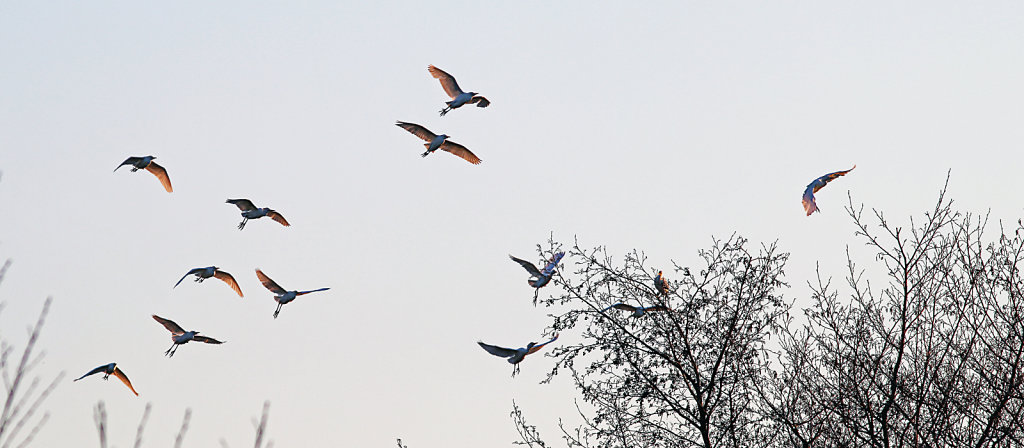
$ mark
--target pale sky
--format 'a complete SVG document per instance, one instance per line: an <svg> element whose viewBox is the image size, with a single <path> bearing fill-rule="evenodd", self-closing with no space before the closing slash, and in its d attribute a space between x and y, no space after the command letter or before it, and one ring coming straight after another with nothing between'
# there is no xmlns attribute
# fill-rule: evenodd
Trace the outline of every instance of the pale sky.
<svg viewBox="0 0 1024 448"><path fill-rule="evenodd" d="M540 386L552 360L534 354L514 379L509 364L480 350L475 341L517 347L542 339L550 310L534 307L526 273L507 254L538 261L535 246L547 239L607 246L613 254L642 249L653 267L692 263L698 250L734 232L790 253L787 298L806 305L815 264L838 279L844 273L845 249L864 251L845 212L848 195L900 223L931 208L947 175L957 208L1014 223L1022 214L1024 106L1024 4L943 2L486 2L176 1L9 1L0 5L0 258L15 261L0 288L0 332L20 348L47 295L55 298L40 344L48 354L36 372L47 379L64 370L67 376L44 406L51 416L34 446L88 446L97 442L91 409L98 400L106 401L112 445L129 447L144 406L154 404L144 446L170 446L187 406L194 411L185 446L250 445L262 402L270 400L269 436L277 446L392 446L399 436L411 447L508 446L517 436L508 415L514 398L551 442L556 442L558 416L574 422L574 396L565 378ZM472 149L484 162L475 167L442 151L421 159L422 141L393 125L396 120L418 123ZM447 97L425 67L435 64L493 103L487 108L464 107L438 118ZM155 313L227 343L222 345L187 344L168 360L169 334L149 316ZM241 197L278 210L293 224L289 229L263 218L238 231L239 212L223 200ZM218 265L240 280L244 300L216 280L170 288L191 267ZM112 170L127 157L153 154L168 171L176 191L168 195L151 174ZM288 303L275 321L273 296L256 281L258 267L287 289L332 288ZM857 169L816 194L822 213L806 218L799 197L811 179L857 164ZM141 394L137 398L116 381L71 380L99 365L117 361Z"/></svg>

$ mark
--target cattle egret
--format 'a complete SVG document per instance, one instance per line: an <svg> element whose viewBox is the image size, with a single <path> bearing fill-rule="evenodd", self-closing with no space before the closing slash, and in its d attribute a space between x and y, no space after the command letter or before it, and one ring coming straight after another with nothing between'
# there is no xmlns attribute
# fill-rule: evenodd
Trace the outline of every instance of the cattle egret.
<svg viewBox="0 0 1024 448"><path fill-rule="evenodd" d="M453 109L459 108L465 104L477 104L477 107L487 107L491 103L484 97L479 95L475 92L464 92L458 85L454 77L440 69L430 64L428 71L434 78L439 80L444 90L448 96L453 100L446 102L447 107L440 111L440 116L443 116Z"/></svg>
<svg viewBox="0 0 1024 448"><path fill-rule="evenodd" d="M169 193L173 191L170 179L165 169L153 161L157 157L151 156L141 157L129 157L116 168L114 172L122 166L128 165L133 167L130 171L135 172L141 169L145 169L157 177L167 192Z"/></svg>
<svg viewBox="0 0 1024 448"><path fill-rule="evenodd" d="M522 266L531 276L528 280L528 284L535 288L534 305L539 294L539 289L549 283L559 262L564 255L564 252L557 252L548 261L544 268L540 270L531 262L509 255L512 260Z"/></svg>
<svg viewBox="0 0 1024 448"><path fill-rule="evenodd" d="M447 140L449 136L445 134L437 135L418 124L397 121L396 125L406 130L416 136L427 142L423 145L428 149L420 157L425 157L438 149L441 149L457 156L473 164L477 164L481 163L481 159L474 154L467 148L457 143Z"/></svg>
<svg viewBox="0 0 1024 448"><path fill-rule="evenodd" d="M263 273L260 269L256 269L256 274L261 283L269 290L275 294L274 300L278 302L277 308L273 316L277 318L283 305L293 301L296 297L310 293L328 290L329 288L323 288L306 291L287 291Z"/></svg>
<svg viewBox="0 0 1024 448"><path fill-rule="evenodd" d="M168 357L172 357L180 345L193 341L214 344L221 344L224 342L211 338L198 335L199 331L185 331L177 324L171 320L160 317L156 315L151 316L173 334L171 338L173 342L172 346L165 353Z"/></svg>
<svg viewBox="0 0 1024 448"><path fill-rule="evenodd" d="M244 297L237 282L231 274L221 270L215 266L210 266L208 267L191 269L173 286L175 287L179 285L184 279L190 275L196 275L195 282L200 283L209 278L214 277L223 281L229 285L238 295L240 297Z"/></svg>
<svg viewBox="0 0 1024 448"><path fill-rule="evenodd" d="M249 199L227 199L226 202L235 205L240 210L243 220L238 226L239 231L243 229L249 219L257 219L266 216L270 218L284 226L290 226L287 220L279 213L269 208L257 208Z"/></svg>
<svg viewBox="0 0 1024 448"><path fill-rule="evenodd" d="M116 363L112 363L97 367L75 380L73 381L78 381L91 375L102 372L104 373L103 379L108 380L110 375L113 375L119 379L138 397L138 394L133 387L130 381L124 373L117 367Z"/></svg>
<svg viewBox="0 0 1024 448"><path fill-rule="evenodd" d="M670 288L667 279L663 277L663 272L660 270L654 280L655 289L661 294L668 295Z"/></svg>
<svg viewBox="0 0 1024 448"><path fill-rule="evenodd" d="M819 211L815 199L814 194L824 187L831 181L846 174L856 168L855 164L851 169L843 171L838 171L824 175L816 179L806 186L802 199L802 203L808 217L809 216L816 211Z"/></svg>
<svg viewBox="0 0 1024 448"><path fill-rule="evenodd" d="M507 358L508 362L514 365L513 376L518 372L518 364L528 355L538 351L546 345L551 343L558 339L558 334L555 334L553 338L546 342L539 344L535 342L531 342L524 348L511 349L488 344L478 341L479 346L489 353L496 356Z"/></svg>

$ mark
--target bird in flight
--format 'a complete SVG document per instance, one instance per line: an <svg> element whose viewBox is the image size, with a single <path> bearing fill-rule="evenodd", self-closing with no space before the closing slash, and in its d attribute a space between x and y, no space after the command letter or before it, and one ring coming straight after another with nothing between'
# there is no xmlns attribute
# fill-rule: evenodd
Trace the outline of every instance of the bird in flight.
<svg viewBox="0 0 1024 448"><path fill-rule="evenodd" d="M75 380L73 381L77 381L94 374L102 372L104 373L103 380L108 380L110 375L113 375L119 379L138 397L138 394L133 387L130 381L124 373L117 367L116 363L112 363L97 367Z"/></svg>
<svg viewBox="0 0 1024 448"><path fill-rule="evenodd" d="M816 179L806 186L802 199L802 203L808 217L809 216L816 211L819 211L815 199L814 194L827 185L831 181L846 174L856 168L855 164L851 169L843 171L838 171L824 175Z"/></svg>
<svg viewBox="0 0 1024 448"><path fill-rule="evenodd" d="M536 306L536 301L539 294L539 289L549 283L553 275L558 264L564 255L564 252L557 252L548 261L544 268L540 270L531 262L509 255L512 260L522 266L531 276L528 280L528 284L535 289L534 303Z"/></svg>
<svg viewBox="0 0 1024 448"><path fill-rule="evenodd" d="M446 102L447 107L440 111L440 116L444 116L450 111L466 104L477 104L477 107L487 107L491 103L484 97L479 95L475 92L464 92L458 85L454 77L440 69L432 65L428 66L429 73L436 79L440 81L441 85L448 96L453 100Z"/></svg>
<svg viewBox="0 0 1024 448"><path fill-rule="evenodd" d="M290 225L286 219L278 212L269 208L257 208L249 199L227 199L226 202L235 205L241 211L242 221L238 226L239 231L243 229L249 219L257 219L266 216L286 227Z"/></svg>
<svg viewBox="0 0 1024 448"><path fill-rule="evenodd" d="M128 165L133 167L130 171L135 172L141 169L145 169L157 177L167 192L169 193L173 191L170 179L165 169L153 161L157 157L151 156L141 157L129 157L116 168L114 172L122 166Z"/></svg>
<svg viewBox="0 0 1024 448"><path fill-rule="evenodd" d="M663 275L663 272L659 270L657 275L654 280L655 289L660 293L664 295L669 295L670 287L667 280Z"/></svg>
<svg viewBox="0 0 1024 448"><path fill-rule="evenodd" d="M193 341L211 344L221 344L224 342L205 336L199 336L199 331L186 331L173 321L155 315L151 316L173 334L171 338L173 342L172 346L165 353L168 357L172 357L180 345Z"/></svg>
<svg viewBox="0 0 1024 448"><path fill-rule="evenodd" d="M531 342L524 348L511 349L488 344L478 341L481 348L493 355L506 358L508 362L514 365L513 376L519 371L518 364L528 355L538 351L546 345L552 343L559 337L556 333L552 339L543 343L539 344L535 342Z"/></svg>
<svg viewBox="0 0 1024 448"><path fill-rule="evenodd" d="M190 269L174 286L176 288L184 279L190 275L196 275L195 282L201 283L206 279L213 277L221 280L226 283L237 293L239 297L244 297L237 282L231 274L221 270L215 266L211 266L207 267Z"/></svg>
<svg viewBox="0 0 1024 448"><path fill-rule="evenodd" d="M322 288L306 291L287 291L266 275L260 269L256 269L256 274L261 283L269 290L275 294L274 300L278 302L277 308L273 315L277 319L283 305L293 301L296 297L310 293L328 290L329 288Z"/></svg>
<svg viewBox="0 0 1024 448"><path fill-rule="evenodd" d="M423 145L428 149L420 156L425 157L438 149L441 149L459 157L473 164L480 164L482 160L478 157L467 148L457 143L447 140L449 136L445 134L437 135L420 125L412 123L397 121L396 125L406 130L416 136L427 142Z"/></svg>
<svg viewBox="0 0 1024 448"><path fill-rule="evenodd" d="M647 312L670 311L672 310L668 307L663 305L658 305L647 307L639 306L639 307L626 304L620 302L612 305L602 310L602 313L613 308L619 310L631 312L631 317L636 317L638 318L642 316Z"/></svg>

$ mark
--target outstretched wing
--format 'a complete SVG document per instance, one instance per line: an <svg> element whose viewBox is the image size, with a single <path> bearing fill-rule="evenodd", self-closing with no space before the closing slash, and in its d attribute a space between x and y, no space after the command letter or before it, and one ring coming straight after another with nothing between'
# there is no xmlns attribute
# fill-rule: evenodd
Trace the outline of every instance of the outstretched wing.
<svg viewBox="0 0 1024 448"><path fill-rule="evenodd" d="M76 379L73 381L77 381L89 376L100 372L104 372L109 366L109 364L97 367L93 369L87 373Z"/></svg>
<svg viewBox="0 0 1024 448"><path fill-rule="evenodd" d="M815 193L821 189L833 180L846 174L856 168L856 164L853 167L847 170L834 172L826 174L812 181L807 187L802 198L802 202L806 213L809 217L814 211L818 211L813 193Z"/></svg>
<svg viewBox="0 0 1024 448"><path fill-rule="evenodd" d="M536 266L528 261L509 255L512 260L520 265L529 272L531 276L540 277L541 273L536 267Z"/></svg>
<svg viewBox="0 0 1024 448"><path fill-rule="evenodd" d="M480 96L475 96L467 103L471 104L476 103L478 107L482 108L487 107L490 105L490 101L485 98L486 97Z"/></svg>
<svg viewBox="0 0 1024 448"><path fill-rule="evenodd" d="M248 199L227 199L226 202L234 205L242 211L247 211L256 209L255 205Z"/></svg>
<svg viewBox="0 0 1024 448"><path fill-rule="evenodd" d="M496 356L507 358L517 355L517 350L496 346L484 343L478 341L479 346L489 353Z"/></svg>
<svg viewBox="0 0 1024 448"><path fill-rule="evenodd" d="M656 305L649 307L645 308L645 311L649 312L660 311L670 311L672 310L668 307L664 305Z"/></svg>
<svg viewBox="0 0 1024 448"><path fill-rule="evenodd" d="M218 269L214 273L214 277L219 279L223 281L229 285L240 297L244 297L239 285L232 275L226 272L222 271Z"/></svg>
<svg viewBox="0 0 1024 448"><path fill-rule="evenodd" d="M430 142L434 139L437 135L433 133L424 127L420 125L406 122L396 121L396 125L404 129L425 141Z"/></svg>
<svg viewBox="0 0 1024 448"><path fill-rule="evenodd" d="M209 337L197 335L193 337L193 341L206 343L211 344L221 344L225 341L220 341Z"/></svg>
<svg viewBox="0 0 1024 448"><path fill-rule="evenodd" d="M531 354L535 352L540 350L543 347L553 342L558 339L558 334L556 333L554 337L550 340L538 345L535 345L531 348L529 350L527 354Z"/></svg>
<svg viewBox="0 0 1024 448"><path fill-rule="evenodd" d="M119 165L119 166L115 168L114 172L115 172L122 166L129 165L133 165L138 162L142 160L142 157L129 157Z"/></svg>
<svg viewBox="0 0 1024 448"><path fill-rule="evenodd" d="M554 272L558 264L564 255L564 252L560 252L553 255L541 272L542 275L546 277L550 277Z"/></svg>
<svg viewBox="0 0 1024 448"><path fill-rule="evenodd" d="M602 311L606 311L612 308L619 310L632 312L636 311L637 308L631 305L625 304L620 302L612 305L608 307Z"/></svg>
<svg viewBox="0 0 1024 448"><path fill-rule="evenodd" d="M267 214L267 216L284 226L290 226L290 225L283 215L271 209Z"/></svg>
<svg viewBox="0 0 1024 448"><path fill-rule="evenodd" d="M263 273L260 269L256 269L256 274L263 286L272 292L276 294L283 294L287 292L287 291Z"/></svg>
<svg viewBox="0 0 1024 448"><path fill-rule="evenodd" d="M172 288L176 288L185 278L196 273L204 270L206 268L194 268L187 272Z"/></svg>
<svg viewBox="0 0 1024 448"><path fill-rule="evenodd" d="M428 68L429 73L436 79L438 79L447 95L454 99L463 92L456 82L455 78L446 72L430 64Z"/></svg>
<svg viewBox="0 0 1024 448"><path fill-rule="evenodd" d="M167 173L165 169L161 166L154 162L150 162L145 169L153 174L158 178L165 189L169 194L172 190L171 182Z"/></svg>
<svg viewBox="0 0 1024 448"><path fill-rule="evenodd" d="M445 140L439 148L453 154L473 164L477 164L481 163L481 159L474 154L467 148L457 143L455 143L449 140Z"/></svg>
<svg viewBox="0 0 1024 448"><path fill-rule="evenodd" d="M173 321L160 317L156 315L152 315L152 317L174 335L178 335L186 332L177 324Z"/></svg>
<svg viewBox="0 0 1024 448"><path fill-rule="evenodd" d="M137 396L139 396L137 392L133 387L130 381L126 375L116 366L112 374L119 379Z"/></svg>
<svg viewBox="0 0 1024 448"><path fill-rule="evenodd" d="M298 296L316 292L325 291L331 289L329 288L319 288L319 289L304 291L300 291L296 293L296 296Z"/></svg>

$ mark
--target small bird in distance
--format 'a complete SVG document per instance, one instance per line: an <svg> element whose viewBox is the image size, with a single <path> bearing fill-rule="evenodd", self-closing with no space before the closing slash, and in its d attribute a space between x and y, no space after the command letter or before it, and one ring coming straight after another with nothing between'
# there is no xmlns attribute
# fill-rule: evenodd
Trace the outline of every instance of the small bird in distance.
<svg viewBox="0 0 1024 448"><path fill-rule="evenodd" d="M814 194L820 190L831 181L846 174L856 168L855 164L851 169L829 173L822 176L816 179L809 184L807 186L802 197L802 203L808 217L813 213L819 210L816 204Z"/></svg>
<svg viewBox="0 0 1024 448"><path fill-rule="evenodd" d="M452 100L445 103L448 106L440 111L440 116L444 116L450 111L466 104L477 104L477 107L483 108L489 106L490 102L484 97L479 95L475 92L464 92L458 85L454 77L442 70L430 64L428 71L434 78L439 80L443 89Z"/></svg>
<svg viewBox="0 0 1024 448"><path fill-rule="evenodd" d="M512 260L522 266L531 276L528 280L528 284L535 289L534 302L535 306L539 293L539 289L547 285L552 278L558 264L564 255L564 252L557 252L548 261L544 268L539 270L534 264L528 261L509 255Z"/></svg>
<svg viewBox="0 0 1024 448"><path fill-rule="evenodd" d="M166 170L164 168L152 161L157 157L151 156L139 157L132 156L128 158L115 168L114 173L121 167L127 165L132 166L131 172L135 172L141 169L145 169L157 177L165 189L168 193L172 192L172 185Z"/></svg>
<svg viewBox="0 0 1024 448"><path fill-rule="evenodd" d="M659 293L664 295L668 295L670 291L670 287L667 280L663 275L663 272L659 270L658 274L654 279L655 288Z"/></svg>
<svg viewBox="0 0 1024 448"><path fill-rule="evenodd" d="M253 219L258 219L266 216L286 227L291 226L283 215L272 209L268 208L258 208L248 199L227 199L226 202L235 205L241 211L242 221L238 226L238 230L243 230L248 220Z"/></svg>
<svg viewBox="0 0 1024 448"><path fill-rule="evenodd" d="M612 305L602 310L603 313L613 308L619 310L631 312L631 317L635 317L637 318L642 317L645 313L649 312L672 311L669 307L662 305L656 305L648 307L628 305L620 302Z"/></svg>
<svg viewBox="0 0 1024 448"><path fill-rule="evenodd" d="M205 336L199 336L199 331L186 331L173 321L160 317L156 315L152 315L153 318L167 329L172 334L171 338L173 342L172 346L165 352L165 356L172 357L180 345L193 341L211 344L221 344L225 341L221 341Z"/></svg>
<svg viewBox="0 0 1024 448"><path fill-rule="evenodd" d="M138 392L135 390L127 376L117 367L116 363L112 363L97 367L73 381L78 381L91 375L102 372L104 373L103 380L108 380L110 375L113 375L119 379L138 397Z"/></svg>
<svg viewBox="0 0 1024 448"><path fill-rule="evenodd" d="M396 125L406 130L416 136L427 142L423 145L428 149L420 156L425 157L438 149L444 150L465 160L473 164L480 164L482 160L467 148L457 143L447 140L449 136L445 134L437 135L420 125L412 123L397 121Z"/></svg>
<svg viewBox="0 0 1024 448"><path fill-rule="evenodd" d="M496 356L506 358L509 363L514 365L513 374L514 377L519 370L518 364L528 355L536 352L545 346L557 340L558 334L556 333L552 339L543 343L539 344L535 342L531 342L524 348L512 349L488 344L478 341L479 346L489 353Z"/></svg>
<svg viewBox="0 0 1024 448"><path fill-rule="evenodd" d="M239 297L244 297L237 282L231 274L221 270L215 266L208 266L210 267L194 268L189 271L175 284L173 288L176 288L184 279L190 275L196 275L195 282L201 283L206 279L213 277L221 280L226 283L237 293Z"/></svg>
<svg viewBox="0 0 1024 448"><path fill-rule="evenodd" d="M284 304L289 303L299 296L315 292L324 291L331 288L322 288L306 291L287 291L266 275L260 269L256 269L256 274L261 283L269 290L275 294L274 300L278 302L277 308L273 315L276 320Z"/></svg>

